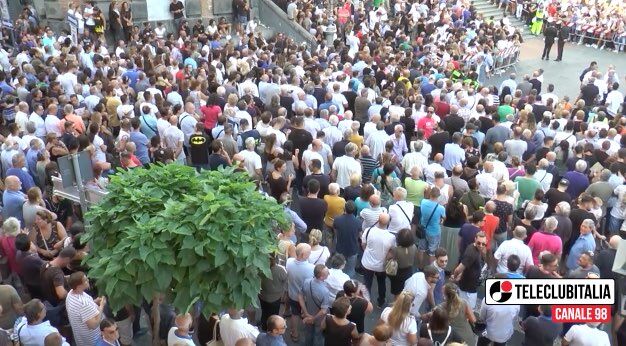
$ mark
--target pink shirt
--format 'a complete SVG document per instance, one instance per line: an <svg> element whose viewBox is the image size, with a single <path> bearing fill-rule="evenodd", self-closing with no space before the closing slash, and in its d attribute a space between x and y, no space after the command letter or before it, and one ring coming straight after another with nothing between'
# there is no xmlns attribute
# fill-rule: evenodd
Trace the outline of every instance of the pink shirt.
<svg viewBox="0 0 626 346"><path fill-rule="evenodd" d="M554 254L558 254L562 253L562 240L558 235L550 233L540 232L535 232L532 236L531 240L528 244L531 250L534 264L538 266L539 262L538 257L540 253L544 251L548 251Z"/></svg>

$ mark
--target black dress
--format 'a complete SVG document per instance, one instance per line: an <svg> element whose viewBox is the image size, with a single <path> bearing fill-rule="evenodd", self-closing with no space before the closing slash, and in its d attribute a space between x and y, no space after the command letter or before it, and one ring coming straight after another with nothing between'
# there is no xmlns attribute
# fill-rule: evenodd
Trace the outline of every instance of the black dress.
<svg viewBox="0 0 626 346"><path fill-rule="evenodd" d="M332 316L328 314L325 318L326 328L322 331L325 338L324 346L342 346L351 345L352 339L351 335L353 330L357 327L355 324L351 322L345 325L340 325L336 323Z"/></svg>

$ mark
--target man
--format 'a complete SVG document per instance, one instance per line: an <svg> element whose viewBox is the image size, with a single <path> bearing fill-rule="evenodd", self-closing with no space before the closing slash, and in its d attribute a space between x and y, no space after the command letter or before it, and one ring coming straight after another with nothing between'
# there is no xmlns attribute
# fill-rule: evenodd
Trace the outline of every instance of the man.
<svg viewBox="0 0 626 346"><path fill-rule="evenodd" d="M73 333L75 342L79 345L94 345L100 335L98 328L103 317L103 312L106 302L106 297L100 297L95 300L84 291L89 290L89 280L83 272L74 272L70 277L68 281L71 289L66 298L66 305L68 317Z"/></svg>
<svg viewBox="0 0 626 346"><path fill-rule="evenodd" d="M598 267L594 263L594 253L590 252L583 252L579 257L577 263L578 267L568 273L567 278L576 279L582 279L589 278L590 274L594 274L600 277L600 271Z"/></svg>
<svg viewBox="0 0 626 346"><path fill-rule="evenodd" d="M139 118L134 117L131 121L132 130L129 135L130 141L134 143L136 147L136 152L134 152L144 166L150 163L149 152L148 148L150 143L148 139L140 130L140 122Z"/></svg>
<svg viewBox="0 0 626 346"><path fill-rule="evenodd" d="M413 316L420 316L420 311L423 303L427 300L430 307L434 307L435 303L433 291L440 277L440 271L432 265L428 265L424 267L423 272L415 272L410 278L405 281L404 290L410 292L414 298L410 311Z"/></svg>
<svg viewBox="0 0 626 346"><path fill-rule="evenodd" d="M247 318L242 317L242 310L232 308L228 308L228 313L223 315L219 323L220 334L225 346L233 345L234 346L239 339L244 338L249 338L253 341L255 340L259 333L258 329L250 324L249 323ZM191 335L188 335L189 328L193 320L191 315L188 313L184 315L185 317L184 330L181 330L181 326L178 326L178 332L182 332L184 337L190 346L194 344L191 339ZM172 334L172 330L170 330L170 335ZM167 343L173 345L175 343Z"/></svg>
<svg viewBox="0 0 626 346"><path fill-rule="evenodd" d="M583 191L584 192L588 187L589 185L589 179L585 173L587 169L587 162L581 159L576 162L574 171L570 171L564 174L563 178L569 180L569 185L566 191L569 195L572 200L577 199Z"/></svg>
<svg viewBox="0 0 626 346"><path fill-rule="evenodd" d="M376 159L370 155L370 150L367 145L363 145L359 159L362 169L362 183L366 184L370 183L372 176L373 172L379 165L377 159ZM404 159L403 157L403 162L408 161L407 157L411 154L407 154ZM404 167L404 162L402 166Z"/></svg>
<svg viewBox="0 0 626 346"><path fill-rule="evenodd" d="M515 326L520 309L520 305L487 305L484 298L479 313L480 320L484 321L486 325L486 329L478 339L477 345L488 345L493 342L496 345L505 345L513 335Z"/></svg>
<svg viewBox="0 0 626 346"><path fill-rule="evenodd" d="M487 240L485 233L482 231L476 234L473 244L467 247L462 257L461 263L456 267L450 278L454 281L458 281L458 285L460 290L460 297L465 300L471 309L476 308L477 291L482 268L485 262Z"/></svg>
<svg viewBox="0 0 626 346"><path fill-rule="evenodd" d="M394 133L388 137L393 144L392 152L396 157L401 162L404 154L408 152L406 137L405 137L403 125L399 124L394 126Z"/></svg>
<svg viewBox="0 0 626 346"><path fill-rule="evenodd" d="M478 190L480 195L487 200L493 199L495 197L498 187L498 182L492 174L494 169L493 162L488 161L483 164L483 172L479 173L475 178L478 185Z"/></svg>
<svg viewBox="0 0 626 346"><path fill-rule="evenodd" d="M333 225L337 240L335 251L344 256L346 260L344 271L348 276L353 277L355 273L355 268L357 259L359 242L359 235L362 225L362 221L355 216L356 208L354 201L348 200L344 207L344 214L334 218Z"/></svg>
<svg viewBox="0 0 626 346"><path fill-rule="evenodd" d="M21 180L16 176L12 175L6 177L5 181L5 185L6 189L3 193L3 217L5 220L10 217L14 217L18 219L23 225L24 223L22 208L26 199L26 197L22 191L21 193Z"/></svg>
<svg viewBox="0 0 626 346"><path fill-rule="evenodd" d="M41 279L40 272L45 262L41 259L34 248L33 246L31 249L31 242L27 234L21 233L16 236L15 241L16 254L15 259L18 266L18 274L22 282L28 290L32 297L41 297Z"/></svg>
<svg viewBox="0 0 626 346"><path fill-rule="evenodd" d="M21 299L16 290L13 286L6 284L8 285L0 285L0 310L2 313L0 316L0 328L7 330L13 328L18 317L23 314L23 305Z"/></svg>
<svg viewBox="0 0 626 346"><path fill-rule="evenodd" d="M558 226L558 219L552 216L545 219L543 229L539 232L534 233L527 246L531 249L534 264L539 265L539 255L547 251L554 254L558 257L561 257L563 243L560 237L554 233Z"/></svg>
<svg viewBox="0 0 626 346"><path fill-rule="evenodd" d="M311 144L311 148L305 150L302 156L302 160L301 165L304 170L306 175L310 175L311 173L310 165L312 160L316 159L323 163L325 158L321 154L321 149L322 151L323 144L322 140L318 139L314 139Z"/></svg>
<svg viewBox="0 0 626 346"><path fill-rule="evenodd" d="M189 139L191 135L195 132L195 127L198 120L198 116L193 102L187 102L185 105L184 112L180 114L177 125L184 134L184 144L185 148L189 149Z"/></svg>
<svg viewBox="0 0 626 346"><path fill-rule="evenodd" d="M569 37L570 33L570 29L569 26L563 24L561 20L557 21L557 23L559 27L558 35L557 52L557 59L554 60L556 61L560 61L562 60L563 50L565 43L565 42Z"/></svg>
<svg viewBox="0 0 626 346"><path fill-rule="evenodd" d="M595 251L595 246L596 246L594 237L592 233L595 229L595 224L593 220L589 219L585 219L582 223L580 227L580 236L576 239L569 252L569 255L567 259L566 266L569 271L572 271L577 268L577 266L580 256L585 252L591 252Z"/></svg>
<svg viewBox="0 0 626 346"><path fill-rule="evenodd" d="M452 186L454 194L457 198L461 198L464 195L470 192L470 187L467 180L461 178L463 171L463 166L460 164L456 164L452 169L450 178L445 178L446 184L450 184ZM475 184L473 185L477 188Z"/></svg>
<svg viewBox="0 0 626 346"><path fill-rule="evenodd" d="M172 151L175 158L178 163L184 165L186 157L185 151L183 150L184 140L184 135L182 131L177 127L178 119L177 115L172 115L169 119L170 126L164 130L162 139L164 146ZM206 155L208 159L208 151Z"/></svg>
<svg viewBox="0 0 626 346"><path fill-rule="evenodd" d="M65 287L65 278L63 269L67 267L76 254L76 250L71 247L66 247L60 251L59 255L49 262L42 268L41 275L41 284L42 298L49 302L52 306L58 306L66 297L68 293Z"/></svg>
<svg viewBox="0 0 626 346"><path fill-rule="evenodd" d="M555 39L558 35L556 27L552 25L549 23L545 29L544 32L545 39L544 40L544 49L542 55L542 61L544 58L549 61L549 55L553 44Z"/></svg>
<svg viewBox="0 0 626 346"><path fill-rule="evenodd" d="M520 195L519 195L517 208L521 207L524 202L532 200L534 196L537 189L542 189L541 184L534 178L537 168L534 162L526 163L524 167L525 171L525 177L518 177L514 180L517 184L517 190L519 191Z"/></svg>
<svg viewBox="0 0 626 346"><path fill-rule="evenodd" d="M196 125L196 130L194 134L190 136L190 140L189 152L191 164L193 166L198 170L209 168L209 141L205 133L203 124L199 122ZM184 140L184 134L175 126L169 126L174 127L178 130L178 140L181 150ZM165 130L167 132L169 128Z"/></svg>
<svg viewBox="0 0 626 346"><path fill-rule="evenodd" d="M363 255L361 262L365 270L364 279L366 288L371 292L374 274L377 278L378 296L378 306L382 308L385 304L386 286L385 260L389 251L396 246L396 237L386 229L389 223L389 214L381 213L377 223L364 231L361 237L361 241L363 249Z"/></svg>
<svg viewBox="0 0 626 346"><path fill-rule="evenodd" d="M356 155L358 148L356 144L352 143L348 143L345 148L346 154L340 157L337 157L333 163L332 170L332 177L339 185L343 189L350 185L350 177L354 174L361 174L361 164L353 157Z"/></svg>
<svg viewBox="0 0 626 346"><path fill-rule="evenodd" d="M484 142L483 140L483 145L487 147L487 152L494 152L494 145L499 142L503 143L510 138L511 130L501 123L500 117L497 113L492 116L492 121L494 122L494 126L486 131Z"/></svg>
<svg viewBox="0 0 626 346"><path fill-rule="evenodd" d="M178 0L171 0L171 2L169 6L169 11L172 15L174 20L174 26L177 33L180 28L181 24L184 19L185 13L185 7L182 1Z"/></svg>
<svg viewBox="0 0 626 346"><path fill-rule="evenodd" d="M614 190L612 186L609 181L612 175L611 171L608 169L603 169L600 173L599 180L589 185L585 191L588 194L592 197L598 198L604 202L602 206L603 212L606 216L606 209L607 203L612 196Z"/></svg>
<svg viewBox="0 0 626 346"><path fill-rule="evenodd" d="M322 173L322 162L318 159L312 159L307 170L311 172L310 174L304 177L303 182L303 195L308 193L307 187L310 180L314 179L318 181L320 185L320 189L319 191L318 198L322 199L329 194L328 188L331 182L330 175Z"/></svg>
<svg viewBox="0 0 626 346"><path fill-rule="evenodd" d="M322 230L324 226L324 219L328 206L327 202L324 200L319 198L320 184L316 179L310 179L307 184L307 195L303 196L300 196L299 201L302 220L307 224L307 233L314 229Z"/></svg>
<svg viewBox="0 0 626 346"><path fill-rule="evenodd" d="M561 179L558 184L557 188L551 188L546 192L545 197L547 201L548 206L545 215L548 216L553 214L557 205L562 202L567 202L568 206L572 199L566 191L569 185L569 181L566 179Z"/></svg>
<svg viewBox="0 0 626 346"><path fill-rule="evenodd" d="M100 329L101 337L97 340L96 346L120 346L119 337L118 327L113 319L105 318L100 323Z"/></svg>
<svg viewBox="0 0 626 346"><path fill-rule="evenodd" d="M369 206L361 210L359 214L360 218L363 220L362 227L363 231L375 225L378 222L380 214L388 212L386 208L381 206L380 196L376 194L369 197Z"/></svg>
<svg viewBox="0 0 626 346"><path fill-rule="evenodd" d="M273 315L268 318L267 323L267 333L261 333L257 336L256 341L256 346L287 346L283 338L287 326L285 320L281 316Z"/></svg>
<svg viewBox="0 0 626 346"><path fill-rule="evenodd" d="M325 282L329 275L329 270L323 264L319 264L314 267L313 277L304 281L302 290L299 295L299 302L302 310L303 322L305 325L305 345L321 346L324 339L320 328L321 322L325 317L331 305L329 290Z"/></svg>
<svg viewBox="0 0 626 346"><path fill-rule="evenodd" d="M244 159L243 163L246 170L252 179L258 180L262 179L262 161L260 155L256 153L255 149L256 143L255 138L250 137L245 140L245 149L240 152Z"/></svg>
<svg viewBox="0 0 626 346"><path fill-rule="evenodd" d="M48 345L45 341L56 337L62 340L61 346L69 346L70 344L66 342L64 338L62 338L59 332L55 327L51 326L50 321L46 319L46 309L44 304L38 299L32 299L24 305L24 315L15 327L15 331L22 345Z"/></svg>
<svg viewBox="0 0 626 346"><path fill-rule="evenodd" d="M521 274L527 271L528 268L533 265L532 254L531 250L524 242L525 237L526 239L527 233L526 228L522 226L516 226L513 232L513 238L505 241L500 245L494 254L494 258L497 262L497 273L505 273L508 271L507 266L507 258L511 255L516 254L520 259L520 267L517 272Z"/></svg>
<svg viewBox="0 0 626 346"><path fill-rule="evenodd" d="M438 279L433 290L433 296L435 305L441 304L444 300L444 286L446 282L446 276L445 272L447 267L448 261L448 254L445 248L438 248L435 252L435 262L433 262L434 268L438 271L439 275Z"/></svg>
<svg viewBox="0 0 626 346"><path fill-rule="evenodd" d="M441 164L443 161L444 157L442 153L438 153L434 155L434 161L424 168L424 175L426 182L430 184L434 184L435 179L435 175L440 172L442 173L444 177L447 175L445 168Z"/></svg>
<svg viewBox="0 0 626 346"><path fill-rule="evenodd" d="M403 228L411 229L411 223L414 217L414 205L410 202L406 201L407 192L405 188L399 187L393 191L393 196L395 203L388 207L389 213L391 220L388 229L390 233L397 234Z"/></svg>
<svg viewBox="0 0 626 346"><path fill-rule="evenodd" d="M474 241L476 234L481 231L482 226L484 225L484 221L485 213L479 210L472 212L471 218L468 222L461 226L458 233L458 245L459 253L463 254L468 246L472 244Z"/></svg>
<svg viewBox="0 0 626 346"><path fill-rule="evenodd" d="M612 279L616 277L615 273L611 270L614 262L618 246L619 246L621 238L619 235L613 235L609 241L609 247L600 251L596 257L594 261L600 271L600 277L604 279Z"/></svg>
<svg viewBox="0 0 626 346"><path fill-rule="evenodd" d="M588 79L588 83L581 87L581 91L578 98L584 100L587 107L593 107L596 103L597 99L600 94L600 91L597 85L595 85L596 80L593 76Z"/></svg>
<svg viewBox="0 0 626 346"><path fill-rule="evenodd" d="M568 216L571 223L571 236L568 242L564 243L564 254L568 254L575 241L577 240L580 234L580 230L584 220L589 219L595 224L596 220L595 215L591 211L595 202L594 198L585 193L583 193L578 200L577 206L571 210Z"/></svg>
<svg viewBox="0 0 626 346"><path fill-rule="evenodd" d="M434 259L434 255L441 242L441 224L446 217L445 208L437 202L440 196L440 190L434 186L429 191L428 199L423 199L420 206L420 225L425 229L424 239L419 241L419 249L421 260L425 261L424 254L427 253L429 259L428 263L432 263Z"/></svg>
<svg viewBox="0 0 626 346"><path fill-rule="evenodd" d="M561 345L566 346L570 345L575 346L589 345L606 346L611 345L608 334L604 331L597 328L602 324L598 322L584 324L573 325L565 335L562 340Z"/></svg>
<svg viewBox="0 0 626 346"><path fill-rule="evenodd" d="M539 307L540 316L529 316L520 324L525 333L524 345L552 346L557 337L559 336L562 326L561 324L553 322L551 318L551 306L543 305Z"/></svg>
<svg viewBox="0 0 626 346"><path fill-rule="evenodd" d="M451 175L451 172L455 165L463 164L465 161L465 150L460 146L463 137L460 132L457 132L452 135L452 142L445 145L444 150L444 156L443 165L446 170L448 175Z"/></svg>
<svg viewBox="0 0 626 346"><path fill-rule="evenodd" d="M305 243L301 243L296 246L296 257L287 259L286 267L287 271L287 276L289 304L292 312L290 329L293 331L292 335L292 339L297 339L298 337L299 324L302 313L300 301L300 297L303 292L305 280L313 277L314 273L314 268L313 264L309 263L308 260L311 250L311 246Z"/></svg>
<svg viewBox="0 0 626 346"><path fill-rule="evenodd" d="M226 152L220 139L215 139L211 144L211 149L212 153L208 158L208 165L210 170L218 170L219 166L225 168L231 165L231 160L229 156Z"/></svg>
<svg viewBox="0 0 626 346"><path fill-rule="evenodd" d="M541 189L545 192L549 190L552 183L553 177L552 173L547 171L549 164L548 160L544 158L541 158L538 163L537 169L533 177L537 181L541 184ZM549 136L545 138L550 138Z"/></svg>
<svg viewBox="0 0 626 346"><path fill-rule="evenodd" d="M428 164L428 159L421 152L423 146L423 142L417 141L413 141L410 146L412 152L405 154L401 162L402 167L405 173L409 176L413 167L418 167L422 172ZM361 161L363 165L363 157L361 157Z"/></svg>

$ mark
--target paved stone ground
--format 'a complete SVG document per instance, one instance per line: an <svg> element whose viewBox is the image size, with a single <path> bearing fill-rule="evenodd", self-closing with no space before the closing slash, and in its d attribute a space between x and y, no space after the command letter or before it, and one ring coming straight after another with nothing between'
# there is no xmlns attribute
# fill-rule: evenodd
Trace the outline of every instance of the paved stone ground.
<svg viewBox="0 0 626 346"><path fill-rule="evenodd" d="M544 68L544 89L549 82L555 84L557 96L569 95L572 100L579 94L579 84L578 77L583 69L588 66L593 59L599 63L600 70L604 72L610 64L616 66L621 79L626 75L626 54L622 53L618 54L608 50L599 50L569 43L566 44L562 62L540 60L543 47L543 40L534 37L523 44L519 63L517 67L518 81L526 73L530 74L538 68ZM375 306L374 310L366 319L365 327L366 331L371 331L377 323L382 310ZM141 346L149 346L151 337L149 332L135 338L134 345ZM507 344L511 346L521 345L523 340L523 334L518 329ZM498 86L514 69L510 69L500 76L493 76L488 83ZM300 342L296 344L289 339L289 329L285 335L285 339L290 346L299 345L305 346L303 330L300 334ZM375 297L377 293L375 279L371 296ZM147 326L147 316L142 315L142 326ZM552 59L556 58L556 45L551 51ZM388 293L387 306L393 301ZM555 345L560 344L560 340L555 340ZM362 282L362 276L355 277ZM387 293L389 289L389 281L387 281ZM261 316L259 310L257 317ZM483 299L481 294L478 299Z"/></svg>
<svg viewBox="0 0 626 346"><path fill-rule="evenodd" d="M517 66L517 80L521 81L524 74L530 74L541 67L544 71L544 83L542 87L543 91L549 83L555 84L555 93L559 96L568 95L572 101L579 95L579 83L578 78L582 71L593 61L597 61L601 72L605 73L609 65L614 65L621 79L619 85L626 85L623 78L626 74L626 53L615 53L609 49L600 50L567 42L565 46L563 56L563 61L559 62L554 61L557 55L556 43L552 48L550 61L540 60L544 45L543 40L539 38L534 38L524 42L521 52L520 61ZM488 83L498 86L514 70L510 69L500 77L492 77ZM619 86L622 91L625 87Z"/></svg>

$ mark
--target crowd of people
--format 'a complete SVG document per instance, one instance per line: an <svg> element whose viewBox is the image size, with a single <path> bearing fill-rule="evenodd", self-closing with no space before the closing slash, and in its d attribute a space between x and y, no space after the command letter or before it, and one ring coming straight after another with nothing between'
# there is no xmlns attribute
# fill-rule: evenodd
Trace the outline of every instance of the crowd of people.
<svg viewBox="0 0 626 346"><path fill-rule="evenodd" d="M166 33L162 24L134 26L127 4L112 2L109 18L118 22L101 31L97 9L70 5L71 15L84 18L77 43L66 30L58 35L48 27L41 27L29 7L24 12L28 23L15 46L0 49L1 174L3 183L1 236L0 337L19 341L23 345L129 345L142 329L141 316L148 314L155 342L171 346L215 343L219 337L224 345L385 345L502 345L515 338L529 345L551 345L560 336L564 345L604 345L625 343L626 327L617 313L612 325L553 323L550 306L486 306L480 293L484 278L614 278L611 270L626 215L626 117L617 68L590 63L580 74L580 95L561 95L558 84L545 83L542 69L518 79L514 73L500 85L490 85L487 78L493 49L518 40L520 35L475 16L471 4L442 2L352 3L333 45L327 45L322 34L329 18L313 9L320 4L290 2L285 10L316 34L319 46L306 48L282 34L266 38L251 30L248 3L237 0L235 25L198 22L190 29L180 0L173 0L170 7L178 33ZM149 169L151 163L191 165L199 170L233 166L256 182L260 193L283 205L291 227L276 230L276 252L270 260L271 276L262 280L259 295L260 319L252 308L226 307L211 317L176 312L162 296L144 305L111 312L105 297L96 297L83 260L90 246L81 240L84 230L80 208L54 193L52 179L59 174L58 158L83 151L91 158L94 176L87 188L106 191L109 176L118 170Z"/></svg>

